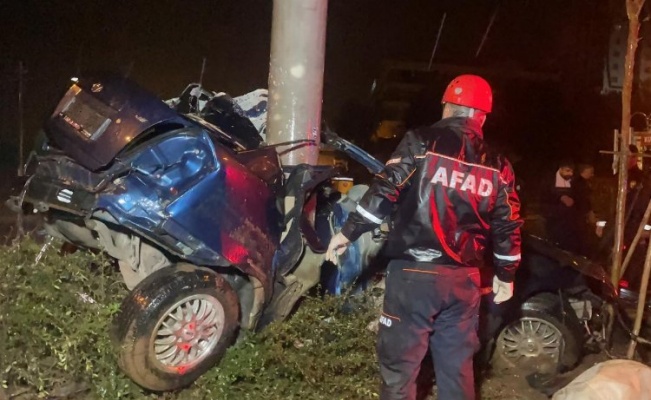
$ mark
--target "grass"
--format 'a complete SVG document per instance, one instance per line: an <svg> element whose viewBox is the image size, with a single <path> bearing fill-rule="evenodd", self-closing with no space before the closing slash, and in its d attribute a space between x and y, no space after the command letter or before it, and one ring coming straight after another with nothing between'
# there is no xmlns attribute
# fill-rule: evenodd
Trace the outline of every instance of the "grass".
<svg viewBox="0 0 651 400"><path fill-rule="evenodd" d="M108 337L109 325L126 291L112 263L104 257L83 252L62 256L52 247L35 263L40 246L27 240L14 246L0 248L0 332L0 398L21 392L21 398L50 398L74 390L78 392L75 398L96 399L299 399L303 400L334 399L371 399L377 397L378 374L374 348L375 336L365 328L375 317L376 313L369 298L365 297L356 302L355 312L345 312L346 298L307 298L291 320L271 326L259 334L250 335L228 351L224 360L190 387L177 393L157 394L144 392L120 372L117 366L113 344Z"/></svg>

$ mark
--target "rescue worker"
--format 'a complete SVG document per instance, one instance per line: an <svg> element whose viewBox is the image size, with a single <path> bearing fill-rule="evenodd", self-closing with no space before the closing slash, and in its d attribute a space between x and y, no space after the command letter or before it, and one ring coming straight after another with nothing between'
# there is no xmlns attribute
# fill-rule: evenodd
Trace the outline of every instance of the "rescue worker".
<svg viewBox="0 0 651 400"><path fill-rule="evenodd" d="M408 132L343 227L330 241L326 258L336 263L337 255L343 254L347 245L365 232L375 228L398 206L392 216L392 224L386 246L386 251L391 260L388 267L383 311L380 318L377 347L382 382L380 400L416 399L416 382L422 359L430 347L432 356L440 400L475 399L473 357L479 346L477 331L480 290L479 270L486 246L492 246L495 275L493 282L494 302L499 303L512 298L514 274L520 259L520 233L519 200L514 187L514 174L508 161L500 155L490 153L484 144L482 126L492 107L492 92L488 83L477 75L460 75L449 84L442 99L444 116L437 124Z"/></svg>

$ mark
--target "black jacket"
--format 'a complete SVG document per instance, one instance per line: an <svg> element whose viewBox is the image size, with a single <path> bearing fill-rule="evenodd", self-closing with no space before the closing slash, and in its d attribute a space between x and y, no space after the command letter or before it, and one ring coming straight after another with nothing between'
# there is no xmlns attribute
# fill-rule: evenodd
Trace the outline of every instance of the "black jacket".
<svg viewBox="0 0 651 400"><path fill-rule="evenodd" d="M550 221L563 225L574 225L578 219L574 187L555 187L557 171L554 175L548 177L547 184L544 185L541 192L541 204L543 215L549 224ZM575 204L570 207L566 206L561 200L562 196L568 196L574 200Z"/></svg>
<svg viewBox="0 0 651 400"><path fill-rule="evenodd" d="M394 203L399 205L393 216L386 250L389 257L460 266L479 266L483 264L485 247L492 245L495 272L501 281L510 282L519 263L521 238L520 233L519 200L514 187L514 174L508 161L500 155L489 153L484 145L480 124L467 118L455 117L442 120L430 127L409 131L361 201L356 211L350 215L342 230L343 235L354 242L362 233L373 229L392 212Z"/></svg>
<svg viewBox="0 0 651 400"><path fill-rule="evenodd" d="M572 196L575 202L575 206L577 210L577 212L581 218L581 222L586 222L586 216L592 209L592 201L591 203L592 190L590 182L586 179L579 175L573 179L571 184L572 188L573 196Z"/></svg>

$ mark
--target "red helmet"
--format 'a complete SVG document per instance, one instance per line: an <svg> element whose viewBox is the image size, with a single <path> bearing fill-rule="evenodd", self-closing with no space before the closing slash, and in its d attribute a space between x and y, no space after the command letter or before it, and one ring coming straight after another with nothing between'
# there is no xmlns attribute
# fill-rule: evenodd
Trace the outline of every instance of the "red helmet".
<svg viewBox="0 0 651 400"><path fill-rule="evenodd" d="M476 109L488 113L492 112L492 91L490 86L486 80L476 75L460 75L450 82L446 89L442 99L442 103L450 103Z"/></svg>

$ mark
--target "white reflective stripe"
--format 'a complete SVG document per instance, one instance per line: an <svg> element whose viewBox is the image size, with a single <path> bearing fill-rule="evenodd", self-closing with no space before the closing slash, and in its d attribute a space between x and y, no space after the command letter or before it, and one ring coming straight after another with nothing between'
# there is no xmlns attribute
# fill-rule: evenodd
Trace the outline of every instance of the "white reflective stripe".
<svg viewBox="0 0 651 400"><path fill-rule="evenodd" d="M644 227L644 230L647 231L651 231L651 225L646 224Z"/></svg>
<svg viewBox="0 0 651 400"><path fill-rule="evenodd" d="M513 261L517 261L521 259L521 255L520 254L514 255L500 255L496 253L494 253L495 258L499 259L497 260Z"/></svg>
<svg viewBox="0 0 651 400"><path fill-rule="evenodd" d="M605 227L606 225L606 221L598 221L596 224L597 227Z"/></svg>
<svg viewBox="0 0 651 400"><path fill-rule="evenodd" d="M386 162L386 166L387 165L398 163L401 161L401 158L393 158L395 159L391 159Z"/></svg>
<svg viewBox="0 0 651 400"><path fill-rule="evenodd" d="M357 205L356 210L359 213L364 217L370 221L378 225L382 223L382 220L376 217L359 205Z"/></svg>

